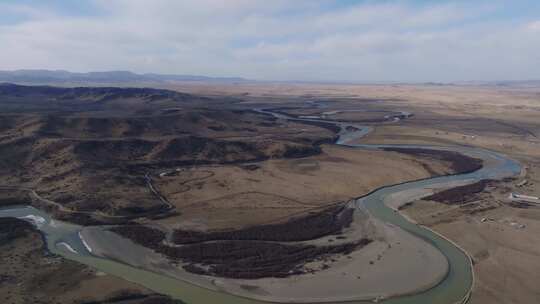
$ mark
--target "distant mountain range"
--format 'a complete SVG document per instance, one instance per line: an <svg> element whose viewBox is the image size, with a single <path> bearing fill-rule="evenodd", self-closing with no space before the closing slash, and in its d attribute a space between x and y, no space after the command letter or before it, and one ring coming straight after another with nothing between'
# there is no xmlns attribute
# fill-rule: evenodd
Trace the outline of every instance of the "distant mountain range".
<svg viewBox="0 0 540 304"><path fill-rule="evenodd" d="M540 80L511 80L489 81L466 81L444 82L383 82L329 81L259 81L236 77L214 77L194 75L161 74L151 73L139 74L128 71L106 71L98 72L78 73L61 70L54 70L28 69L26 70L0 71L0 82L26 84L65 85L105 85L110 84L125 85L141 83L153 83L184 82L188 81L197 82L217 82L222 83L255 82L299 83L316 84L367 84L412 85L416 84L434 86L486 86L509 87L536 87L540 86Z"/></svg>
<svg viewBox="0 0 540 304"><path fill-rule="evenodd" d="M111 71L99 72L77 73L61 70L17 70L15 71L0 71L0 82L13 82L18 83L41 84L70 83L125 83L148 82L164 82L187 81L224 82L241 82L248 80L236 77L213 77L190 75L155 74L151 73L145 74L138 74L127 71Z"/></svg>
<svg viewBox="0 0 540 304"><path fill-rule="evenodd" d="M468 85L487 86L510 87L536 87L540 86L540 80L502 80L500 81L468 81L456 82L453 84L458 85Z"/></svg>

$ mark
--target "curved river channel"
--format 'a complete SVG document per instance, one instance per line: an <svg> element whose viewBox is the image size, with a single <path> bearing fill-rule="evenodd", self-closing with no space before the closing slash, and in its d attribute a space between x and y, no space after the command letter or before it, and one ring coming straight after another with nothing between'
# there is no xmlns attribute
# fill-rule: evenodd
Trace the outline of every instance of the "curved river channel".
<svg viewBox="0 0 540 304"><path fill-rule="evenodd" d="M361 204L376 218L399 227L433 245L445 255L449 263L448 275L436 286L426 291L411 295L381 300L380 303L397 304L413 304L427 303L448 304L466 302L473 284L473 274L471 261L468 255L452 242L432 231L409 221L384 203L387 197L406 191L444 188L452 185L472 183L482 179L501 179L519 174L521 167L518 163L498 153L479 148L457 146L453 147L409 145L373 145L351 144L352 141L369 133L373 128L346 123L327 121L319 119L301 119L262 110L257 111L272 115L278 118L301 121L314 121L332 123L342 128L336 144L361 149L380 149L388 147L419 148L454 151L484 160L484 167L472 173L438 177L404 183L380 188L356 200L357 204ZM199 304L253 304L261 302L203 288L166 275L152 272L134 267L119 261L94 256L91 249L81 237L80 231L83 227L54 220L47 214L32 207L20 207L0 208L0 217L13 217L20 218L33 222L46 237L47 247L51 252L93 267L104 272L144 286L159 293L165 294L188 303ZM372 303L363 301L347 302L350 303Z"/></svg>

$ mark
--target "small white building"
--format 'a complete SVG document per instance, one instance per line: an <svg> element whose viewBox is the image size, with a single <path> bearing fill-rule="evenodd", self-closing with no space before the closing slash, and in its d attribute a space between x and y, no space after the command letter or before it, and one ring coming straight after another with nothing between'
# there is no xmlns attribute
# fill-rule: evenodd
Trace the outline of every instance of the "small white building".
<svg viewBox="0 0 540 304"><path fill-rule="evenodd" d="M540 198L535 196L523 195L522 194L510 193L509 198L510 200L515 201L522 201L532 203L540 204Z"/></svg>

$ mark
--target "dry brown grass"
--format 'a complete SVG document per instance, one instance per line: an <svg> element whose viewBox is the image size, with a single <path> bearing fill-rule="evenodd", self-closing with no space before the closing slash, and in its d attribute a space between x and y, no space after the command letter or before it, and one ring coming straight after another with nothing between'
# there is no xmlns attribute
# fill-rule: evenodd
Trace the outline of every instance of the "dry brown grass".
<svg viewBox="0 0 540 304"><path fill-rule="evenodd" d="M156 184L165 196L173 203L182 214L179 218L171 218L161 222L168 225L190 224L197 228L209 228L213 229L230 228L281 221L295 215L338 202L360 196L380 186L427 177L429 174L414 158L396 153L367 151L333 146L324 146L323 154L307 158L267 161L259 164L260 168L255 170L247 170L238 166L214 166L194 168L182 171L177 176L165 177L156 180ZM423 160L440 173L448 169L443 165Z"/></svg>

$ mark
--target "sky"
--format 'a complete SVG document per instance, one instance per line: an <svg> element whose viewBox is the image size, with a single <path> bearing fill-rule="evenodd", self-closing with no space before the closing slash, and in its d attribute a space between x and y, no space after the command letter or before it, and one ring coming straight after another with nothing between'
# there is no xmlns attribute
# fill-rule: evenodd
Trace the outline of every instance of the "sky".
<svg viewBox="0 0 540 304"><path fill-rule="evenodd" d="M60 69L78 72L120 70L127 70L139 73L181 74L241 77L260 80L287 80L369 82L379 81L422 82L443 82L477 80L521 80L540 79L540 0L510 1L442 1L287 0L0 0L0 70L33 69Z"/></svg>

